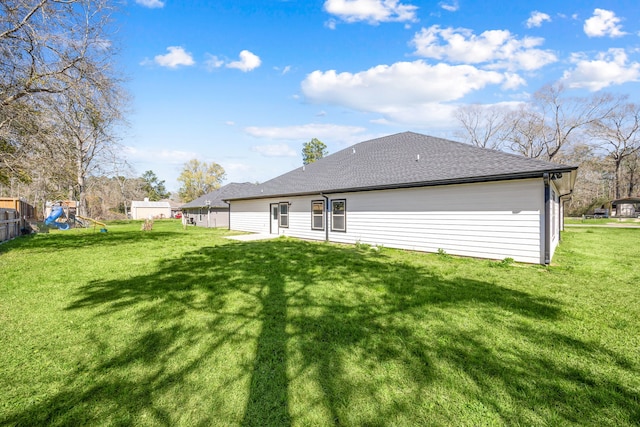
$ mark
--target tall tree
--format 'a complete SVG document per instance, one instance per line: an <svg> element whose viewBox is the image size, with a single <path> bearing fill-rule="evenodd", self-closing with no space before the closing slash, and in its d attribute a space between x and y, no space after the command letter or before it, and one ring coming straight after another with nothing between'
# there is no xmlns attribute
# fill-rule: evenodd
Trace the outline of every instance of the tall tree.
<svg viewBox="0 0 640 427"><path fill-rule="evenodd" d="M552 161L564 147L571 143L573 138L585 130L587 126L609 115L617 104L617 99L608 93L596 93L588 97L571 97L566 95L566 88L562 85L547 85L535 92L531 104L531 109L533 113L530 117L539 122L539 126L544 147L543 156L546 160Z"/></svg>
<svg viewBox="0 0 640 427"><path fill-rule="evenodd" d="M545 139L544 118L527 105L522 105L516 110L511 112L506 119L508 127L505 132L505 140L510 150L525 157L534 158L540 158L545 152Z"/></svg>
<svg viewBox="0 0 640 427"><path fill-rule="evenodd" d="M86 179L96 172L109 173L118 143L115 131L124 122L122 106L125 101L117 81L105 73L99 72L92 81L78 81L64 93L59 95L50 105L58 131L57 149L64 153L71 165L75 182L69 196L79 200L79 213L86 216Z"/></svg>
<svg viewBox="0 0 640 427"><path fill-rule="evenodd" d="M479 147L494 149L500 149L503 144L505 135L504 134L508 124L509 112L508 108L496 106L486 106L479 104L470 104L459 107L454 113L455 117L462 126L462 130L455 133L466 142Z"/></svg>
<svg viewBox="0 0 640 427"><path fill-rule="evenodd" d="M621 184L623 180L622 173L622 165L625 160L635 154L640 150L640 105L631 103L620 103L616 109L606 116L591 123L587 132L595 139L595 143L605 150L613 161L614 167L614 177L615 199L621 198Z"/></svg>
<svg viewBox="0 0 640 427"><path fill-rule="evenodd" d="M209 163L200 161L196 159L192 159L184 165L183 169L177 181L182 184L178 192L181 199L185 202L191 201L220 187L220 186L226 175L223 167L214 162Z"/></svg>
<svg viewBox="0 0 640 427"><path fill-rule="evenodd" d="M144 182L143 189L150 201L156 201L169 198L170 196L170 192L166 190L165 184L165 180L160 180L152 170L148 170L141 177Z"/></svg>
<svg viewBox="0 0 640 427"><path fill-rule="evenodd" d="M115 52L107 30L113 2L106 0L3 0L0 5L0 177L15 178L28 181L33 170L29 162L37 158L37 163L57 163L55 156L60 150L57 138L50 138L57 130L57 126L51 123L49 108L68 92L78 85L98 85L110 71L110 66ZM55 147L50 147L48 142L54 142Z"/></svg>
<svg viewBox="0 0 640 427"><path fill-rule="evenodd" d="M627 172L626 177L626 196L631 197L636 196L636 190L640 185L640 151L636 151L635 153L627 158L624 163L626 172Z"/></svg>
<svg viewBox="0 0 640 427"><path fill-rule="evenodd" d="M302 154L303 158L303 164L306 165L314 162L322 158L328 154L327 148L325 144L316 138L315 138L303 144Z"/></svg>

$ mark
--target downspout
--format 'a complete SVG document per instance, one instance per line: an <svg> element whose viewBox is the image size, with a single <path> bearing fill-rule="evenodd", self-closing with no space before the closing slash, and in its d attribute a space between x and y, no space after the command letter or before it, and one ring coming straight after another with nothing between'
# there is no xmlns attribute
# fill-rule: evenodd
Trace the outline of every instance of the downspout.
<svg viewBox="0 0 640 427"><path fill-rule="evenodd" d="M545 206L544 208L545 212L544 217L544 264L549 266L550 262L550 216L551 206L549 173L544 172L543 176L544 184L544 202Z"/></svg>
<svg viewBox="0 0 640 427"><path fill-rule="evenodd" d="M228 205L228 230L231 230L231 221L230 206L231 206L229 202L224 200L222 201Z"/></svg>
<svg viewBox="0 0 640 427"><path fill-rule="evenodd" d="M329 243L329 220L328 222L329 216L329 198L325 195L322 193L319 195L325 199L325 214L324 212L325 218L325 241Z"/></svg>
<svg viewBox="0 0 640 427"><path fill-rule="evenodd" d="M569 200L567 199L563 200L563 197L570 196L572 195L573 191L572 189L569 193L563 194L558 197L559 201L559 203L562 203L561 215L559 215L558 222L559 222L558 226L559 231L564 231L564 221L565 203ZM559 233L559 241L562 241L562 233Z"/></svg>

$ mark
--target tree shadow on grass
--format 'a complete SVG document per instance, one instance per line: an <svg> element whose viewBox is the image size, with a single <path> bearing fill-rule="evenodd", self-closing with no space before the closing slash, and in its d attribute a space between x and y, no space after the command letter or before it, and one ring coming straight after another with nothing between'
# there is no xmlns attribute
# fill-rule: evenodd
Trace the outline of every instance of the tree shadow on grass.
<svg viewBox="0 0 640 427"><path fill-rule="evenodd" d="M385 254L353 248L289 240L234 243L200 249L162 263L155 273L123 280L95 281L80 288L68 311L91 311L97 320L125 317L136 326L115 352L109 348L115 343L98 332L88 337L96 358L78 367L60 391L16 413L0 419L0 423L69 425L102 422L126 425L144 421L159 425L277 425L310 424L361 425L462 423L471 419L455 412L477 404L484 408L476 417L488 415L507 424L553 423L594 424L614 412L616 421L629 422L640 418L638 392L617 384L602 373L575 362L572 357L595 357L637 375L634 364L596 344L530 327L531 321L551 323L562 319L562 312L556 301L466 277L446 279L431 269L391 259ZM489 324L474 325L482 316L468 317L486 310L495 318L508 313L513 323L501 325L510 339L492 346L483 328ZM448 388L464 401L449 408L431 409L439 391ZM565 361L517 344L518 340L559 349L570 357ZM451 372L465 380L457 384Z"/></svg>

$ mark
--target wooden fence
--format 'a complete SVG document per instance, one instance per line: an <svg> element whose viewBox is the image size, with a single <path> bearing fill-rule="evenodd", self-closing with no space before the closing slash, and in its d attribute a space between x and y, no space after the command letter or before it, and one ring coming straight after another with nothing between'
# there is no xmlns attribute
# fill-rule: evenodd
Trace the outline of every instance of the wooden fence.
<svg viewBox="0 0 640 427"><path fill-rule="evenodd" d="M8 240L20 235L21 231L21 219L20 215L16 210L10 209L0 209L0 242Z"/></svg>

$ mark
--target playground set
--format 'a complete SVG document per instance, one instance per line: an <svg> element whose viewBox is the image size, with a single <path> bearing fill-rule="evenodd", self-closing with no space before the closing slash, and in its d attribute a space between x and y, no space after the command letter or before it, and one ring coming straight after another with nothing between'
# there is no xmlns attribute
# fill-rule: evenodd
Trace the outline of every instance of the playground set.
<svg viewBox="0 0 640 427"><path fill-rule="evenodd" d="M54 203L51 207L49 215L45 219L44 224L48 227L55 227L61 230L68 230L73 227L89 228L93 224L94 229L100 226L100 232L107 232L106 224L105 224L94 219L79 215L76 214L76 205L74 201L59 201Z"/></svg>

